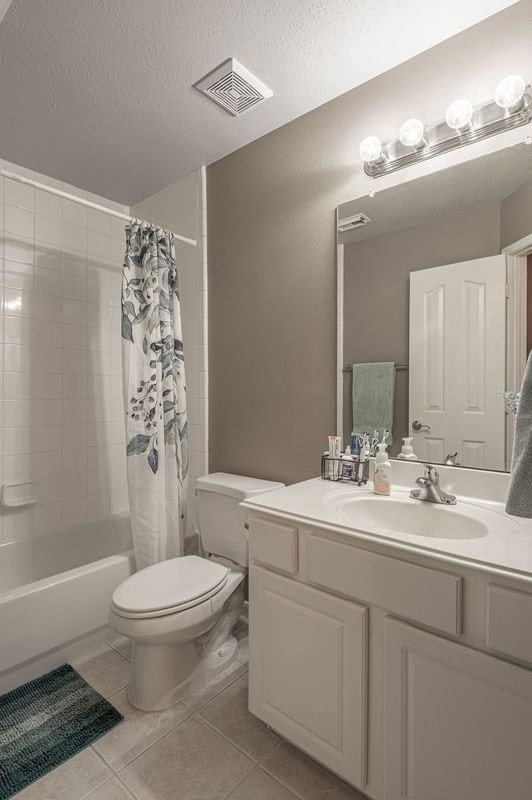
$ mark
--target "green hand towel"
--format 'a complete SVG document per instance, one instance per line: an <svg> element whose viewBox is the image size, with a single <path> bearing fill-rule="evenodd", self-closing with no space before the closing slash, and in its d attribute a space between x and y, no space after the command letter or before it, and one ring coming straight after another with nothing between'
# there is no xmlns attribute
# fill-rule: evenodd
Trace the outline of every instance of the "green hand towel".
<svg viewBox="0 0 532 800"><path fill-rule="evenodd" d="M391 432L393 425L393 415L395 376L395 364L391 362L353 364L352 373L353 429L357 434L367 433L372 434L374 430L381 432L386 428L390 433L386 440L391 444Z"/></svg>

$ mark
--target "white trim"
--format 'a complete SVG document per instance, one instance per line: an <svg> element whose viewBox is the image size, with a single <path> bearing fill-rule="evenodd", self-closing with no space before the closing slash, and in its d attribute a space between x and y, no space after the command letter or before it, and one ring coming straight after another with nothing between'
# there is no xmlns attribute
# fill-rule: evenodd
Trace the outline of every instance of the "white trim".
<svg viewBox="0 0 532 800"><path fill-rule="evenodd" d="M527 257L532 251L532 233L503 248L502 252L506 255L508 295L507 302L507 324L506 328L507 346L506 391L519 392L527 361ZM513 448L515 418L514 414L506 414L506 468L510 470Z"/></svg>
<svg viewBox="0 0 532 800"><path fill-rule="evenodd" d="M128 215L100 205L42 183L33 180L11 172L6 170L0 169L0 176L8 179L13 180L59 197L69 200L119 219L129 222L133 222L136 218ZM193 246L197 246L197 241L193 239L174 233L174 237L180 241Z"/></svg>
<svg viewBox="0 0 532 800"><path fill-rule="evenodd" d="M530 254L532 251L532 234L530 234L502 249L502 253L508 256L522 256Z"/></svg>
<svg viewBox="0 0 532 800"><path fill-rule="evenodd" d="M343 425L343 411L344 377L343 372L344 354L343 350L344 318L344 244L337 244L337 355L336 372L337 378L336 385L337 393L336 416L336 427L338 436L344 436Z"/></svg>

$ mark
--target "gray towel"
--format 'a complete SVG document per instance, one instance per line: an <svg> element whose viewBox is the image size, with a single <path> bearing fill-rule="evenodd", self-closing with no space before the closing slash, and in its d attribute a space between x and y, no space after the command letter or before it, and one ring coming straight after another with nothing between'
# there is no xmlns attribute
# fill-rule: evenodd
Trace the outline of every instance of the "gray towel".
<svg viewBox="0 0 532 800"><path fill-rule="evenodd" d="M522 384L515 424L511 475L509 491L506 504L507 513L521 517L532 518L532 351L529 355Z"/></svg>
<svg viewBox="0 0 532 800"><path fill-rule="evenodd" d="M352 373L353 429L356 434L368 433L372 435L375 430L381 433L386 428L390 433L386 440L391 444L391 431L393 426L393 415L395 376L395 366L393 362L378 362L353 364Z"/></svg>

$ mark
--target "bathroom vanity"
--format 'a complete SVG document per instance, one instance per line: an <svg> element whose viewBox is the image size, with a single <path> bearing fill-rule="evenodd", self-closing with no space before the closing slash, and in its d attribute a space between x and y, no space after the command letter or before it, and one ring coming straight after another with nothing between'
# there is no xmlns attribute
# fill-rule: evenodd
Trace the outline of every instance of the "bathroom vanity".
<svg viewBox="0 0 532 800"><path fill-rule="evenodd" d="M401 465L403 485L388 498L378 498L367 488L313 479L248 501L250 545L250 711L285 738L375 800L528 800L532 795L532 522L505 515L501 491L477 500L460 496L453 508L412 501L408 493L419 465ZM505 477L457 470L450 485L455 491L458 472L488 488Z"/></svg>

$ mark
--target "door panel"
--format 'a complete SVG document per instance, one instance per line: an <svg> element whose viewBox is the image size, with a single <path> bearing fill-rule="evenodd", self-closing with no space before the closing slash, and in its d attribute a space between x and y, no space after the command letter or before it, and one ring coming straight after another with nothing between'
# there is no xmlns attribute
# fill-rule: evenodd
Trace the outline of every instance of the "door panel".
<svg viewBox="0 0 532 800"><path fill-rule="evenodd" d="M505 388L506 262L503 255L489 257L410 273L410 348L409 413L410 433L414 438L414 451L419 459L440 462L448 452L458 451L458 460L461 465L505 470L505 414L502 394ZM414 420L419 420L430 426L430 431L415 432L411 427Z"/></svg>

